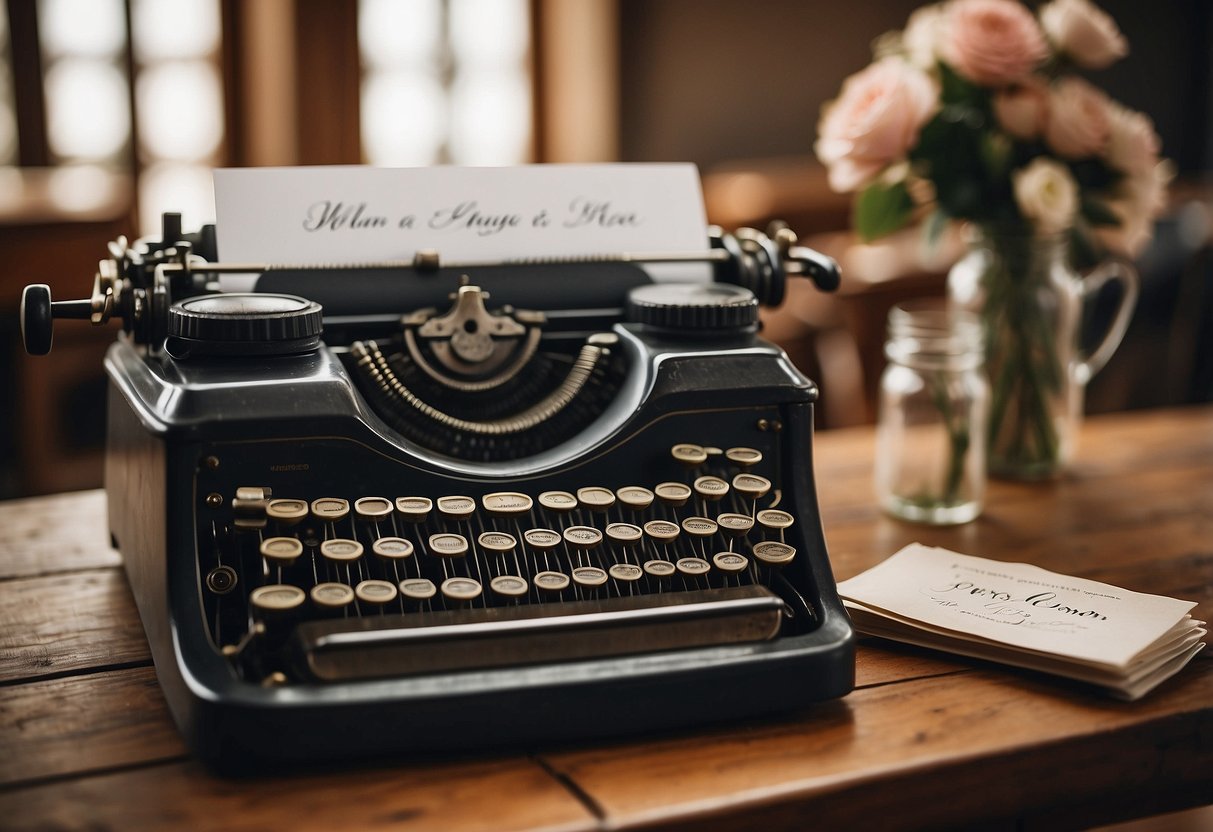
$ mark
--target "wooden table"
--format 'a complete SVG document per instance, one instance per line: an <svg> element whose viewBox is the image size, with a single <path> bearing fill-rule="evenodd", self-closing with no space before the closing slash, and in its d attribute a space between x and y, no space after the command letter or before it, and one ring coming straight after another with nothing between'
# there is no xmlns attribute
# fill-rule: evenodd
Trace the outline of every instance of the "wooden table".
<svg viewBox="0 0 1213 832"><path fill-rule="evenodd" d="M187 757L167 715L118 557L107 545L101 492L86 492L0 504L0 828L341 829L595 829L640 827L746 829L934 828L971 823L987 828L1068 828L1213 802L1213 649L1138 704L1102 699L1046 677L874 641L860 642L855 693L787 717L615 743L535 749L510 756L466 758L240 781L215 778ZM872 434L868 428L822 433L816 438L816 470L834 570L840 579L857 574L913 540L1005 560L1018 560L1143 591L1196 600L1198 617L1213 618L1213 406L1093 418L1085 425L1079 457L1067 477L1041 485L994 483L984 516L968 526L938 530L897 522L878 513L871 494Z"/></svg>

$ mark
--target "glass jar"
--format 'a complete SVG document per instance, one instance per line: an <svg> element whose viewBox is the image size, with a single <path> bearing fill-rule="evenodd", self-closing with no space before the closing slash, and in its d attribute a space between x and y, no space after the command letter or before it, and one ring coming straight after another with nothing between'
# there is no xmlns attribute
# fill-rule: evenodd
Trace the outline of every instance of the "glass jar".
<svg viewBox="0 0 1213 832"><path fill-rule="evenodd" d="M913 301L894 306L889 314L885 352L888 362L880 383L875 471L876 491L881 507L894 516L911 521L942 525L969 522L982 511L986 481L985 435L989 402L988 384L982 369L983 352L982 327L974 314L949 308L941 301Z"/></svg>

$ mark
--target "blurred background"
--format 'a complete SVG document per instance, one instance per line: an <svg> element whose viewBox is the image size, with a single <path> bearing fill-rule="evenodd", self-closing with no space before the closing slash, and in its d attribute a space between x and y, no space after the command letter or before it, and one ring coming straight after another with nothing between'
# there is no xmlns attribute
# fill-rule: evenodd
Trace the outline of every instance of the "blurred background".
<svg viewBox="0 0 1213 832"><path fill-rule="evenodd" d="M26 283L49 283L55 298L85 297L108 240L157 232L161 211L181 211L187 230L214 219L210 172L216 166L323 164L421 165L617 161L691 161L700 167L710 221L729 227L786 219L805 241L838 257L845 270L842 289L827 297L797 286L782 309L765 314L765 329L823 389L820 428L871 423L887 308L907 296L940 293L955 242L928 253L912 230L874 246L858 245L849 231L850 198L830 193L811 151L821 104L836 95L843 78L867 65L875 36L901 26L921 1L887 0L817 3L786 0L27 0L9 0L0 9L0 366L0 498L99 486L104 429L102 356L115 331L78 324L58 325L51 357L30 360L20 347L16 312ZM1129 57L1092 78L1113 97L1152 116L1178 172L1171 205L1141 261L1143 295L1126 343L1088 390L1089 413L1213 400L1213 289L1208 172L1213 164L1213 4L1203 0L1101 0L1131 43Z"/></svg>

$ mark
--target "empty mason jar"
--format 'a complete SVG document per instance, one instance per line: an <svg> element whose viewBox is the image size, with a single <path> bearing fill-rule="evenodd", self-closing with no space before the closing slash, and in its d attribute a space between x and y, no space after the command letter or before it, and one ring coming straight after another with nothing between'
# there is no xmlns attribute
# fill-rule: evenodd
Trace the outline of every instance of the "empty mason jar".
<svg viewBox="0 0 1213 832"><path fill-rule="evenodd" d="M885 352L888 362L880 384L875 472L876 489L880 505L892 515L909 520L939 525L965 523L977 517L982 509L986 483L985 436L989 404L988 383L982 370L983 352L982 327L974 314L946 307L942 301L910 301L891 308Z"/></svg>

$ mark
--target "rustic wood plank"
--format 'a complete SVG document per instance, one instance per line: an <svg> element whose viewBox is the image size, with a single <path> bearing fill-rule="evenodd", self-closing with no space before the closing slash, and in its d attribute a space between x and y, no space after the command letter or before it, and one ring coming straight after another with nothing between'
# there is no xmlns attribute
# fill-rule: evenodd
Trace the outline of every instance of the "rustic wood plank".
<svg viewBox="0 0 1213 832"><path fill-rule="evenodd" d="M216 778L191 761L0 792L0 817L8 830L83 829L121 829L125 831L176 829L262 832L267 829L330 832L335 829L457 830L493 832L512 830L543 830L573 832L598 828L596 819L562 784L536 763L521 758L448 763L403 768L347 771L329 774L238 780Z"/></svg>
<svg viewBox="0 0 1213 832"><path fill-rule="evenodd" d="M1061 806L1099 795L1142 789L1213 793L1213 661L1198 661L1142 702L1119 703L1020 671L988 670L867 688L797 719L668 739L544 755L546 763L578 786L603 812L606 825L619 829L667 825L679 829L748 829L801 828L808 818L815 828L939 828L962 818L978 823L1017 816L1027 806Z"/></svg>
<svg viewBox="0 0 1213 832"><path fill-rule="evenodd" d="M0 526L5 532L0 538L0 579L115 566L121 562L118 552L110 547L103 491L95 490L67 494L0 502Z"/></svg>
<svg viewBox="0 0 1213 832"><path fill-rule="evenodd" d="M187 752L173 725L152 668L144 667L11 686L0 690L0 747L7 750L0 758L0 785L11 786L21 783L181 757Z"/></svg>
<svg viewBox="0 0 1213 832"><path fill-rule="evenodd" d="M0 583L0 682L11 682L111 666L150 662L150 653L132 597L120 569L105 569L45 577L16 579Z"/></svg>

